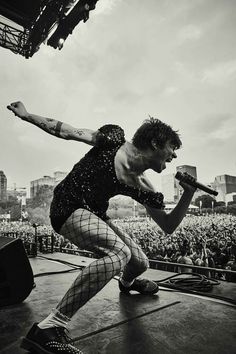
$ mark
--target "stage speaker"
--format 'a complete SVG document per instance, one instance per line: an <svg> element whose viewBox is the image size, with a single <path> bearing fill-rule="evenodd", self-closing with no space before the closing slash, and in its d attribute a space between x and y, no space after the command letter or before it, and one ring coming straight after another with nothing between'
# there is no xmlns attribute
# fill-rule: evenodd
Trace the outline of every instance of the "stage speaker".
<svg viewBox="0 0 236 354"><path fill-rule="evenodd" d="M14 304L22 302L30 293L34 285L33 274L31 266L24 248L23 243L21 239L17 239L6 237L0 237L0 307Z"/></svg>

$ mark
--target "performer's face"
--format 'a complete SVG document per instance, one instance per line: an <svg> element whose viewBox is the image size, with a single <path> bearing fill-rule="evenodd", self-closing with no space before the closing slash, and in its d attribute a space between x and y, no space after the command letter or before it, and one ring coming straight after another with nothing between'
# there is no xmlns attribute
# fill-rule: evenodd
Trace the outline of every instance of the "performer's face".
<svg viewBox="0 0 236 354"><path fill-rule="evenodd" d="M156 147L153 154L153 159L152 161L153 163L151 168L155 171L159 173L161 173L166 167L166 163L168 163L172 161L172 159L177 157L176 153L175 152L175 146L169 141L167 141L167 142L163 148Z"/></svg>

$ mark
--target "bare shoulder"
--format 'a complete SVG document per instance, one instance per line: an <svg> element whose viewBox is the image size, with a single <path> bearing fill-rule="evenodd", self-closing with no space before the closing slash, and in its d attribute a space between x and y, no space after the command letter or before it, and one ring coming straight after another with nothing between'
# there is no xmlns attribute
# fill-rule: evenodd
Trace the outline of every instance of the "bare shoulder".
<svg viewBox="0 0 236 354"><path fill-rule="evenodd" d="M148 177L147 176L145 172L140 176L140 182L141 186L147 190L151 191L156 192L156 189L155 188Z"/></svg>

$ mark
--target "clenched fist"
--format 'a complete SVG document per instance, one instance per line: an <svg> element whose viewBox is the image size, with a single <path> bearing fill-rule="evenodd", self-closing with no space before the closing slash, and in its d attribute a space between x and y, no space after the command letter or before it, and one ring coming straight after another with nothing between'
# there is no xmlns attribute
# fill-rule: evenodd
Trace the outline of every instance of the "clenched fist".
<svg viewBox="0 0 236 354"><path fill-rule="evenodd" d="M14 102L7 106L8 109L11 110L14 114L22 119L24 119L28 114L28 113L23 103L19 101L18 102Z"/></svg>

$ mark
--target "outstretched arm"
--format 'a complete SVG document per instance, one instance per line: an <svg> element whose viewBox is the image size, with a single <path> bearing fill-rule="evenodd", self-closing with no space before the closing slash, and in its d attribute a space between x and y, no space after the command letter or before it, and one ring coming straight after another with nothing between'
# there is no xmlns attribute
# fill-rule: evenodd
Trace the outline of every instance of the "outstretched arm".
<svg viewBox="0 0 236 354"><path fill-rule="evenodd" d="M86 129L79 129L75 128L70 125L57 120L40 116L33 114L28 113L23 103L21 102L14 102L6 107L13 112L16 116L40 128L46 132L50 134L58 137L64 139L70 140L74 140L84 142L90 145L94 145L96 141L97 131Z"/></svg>

